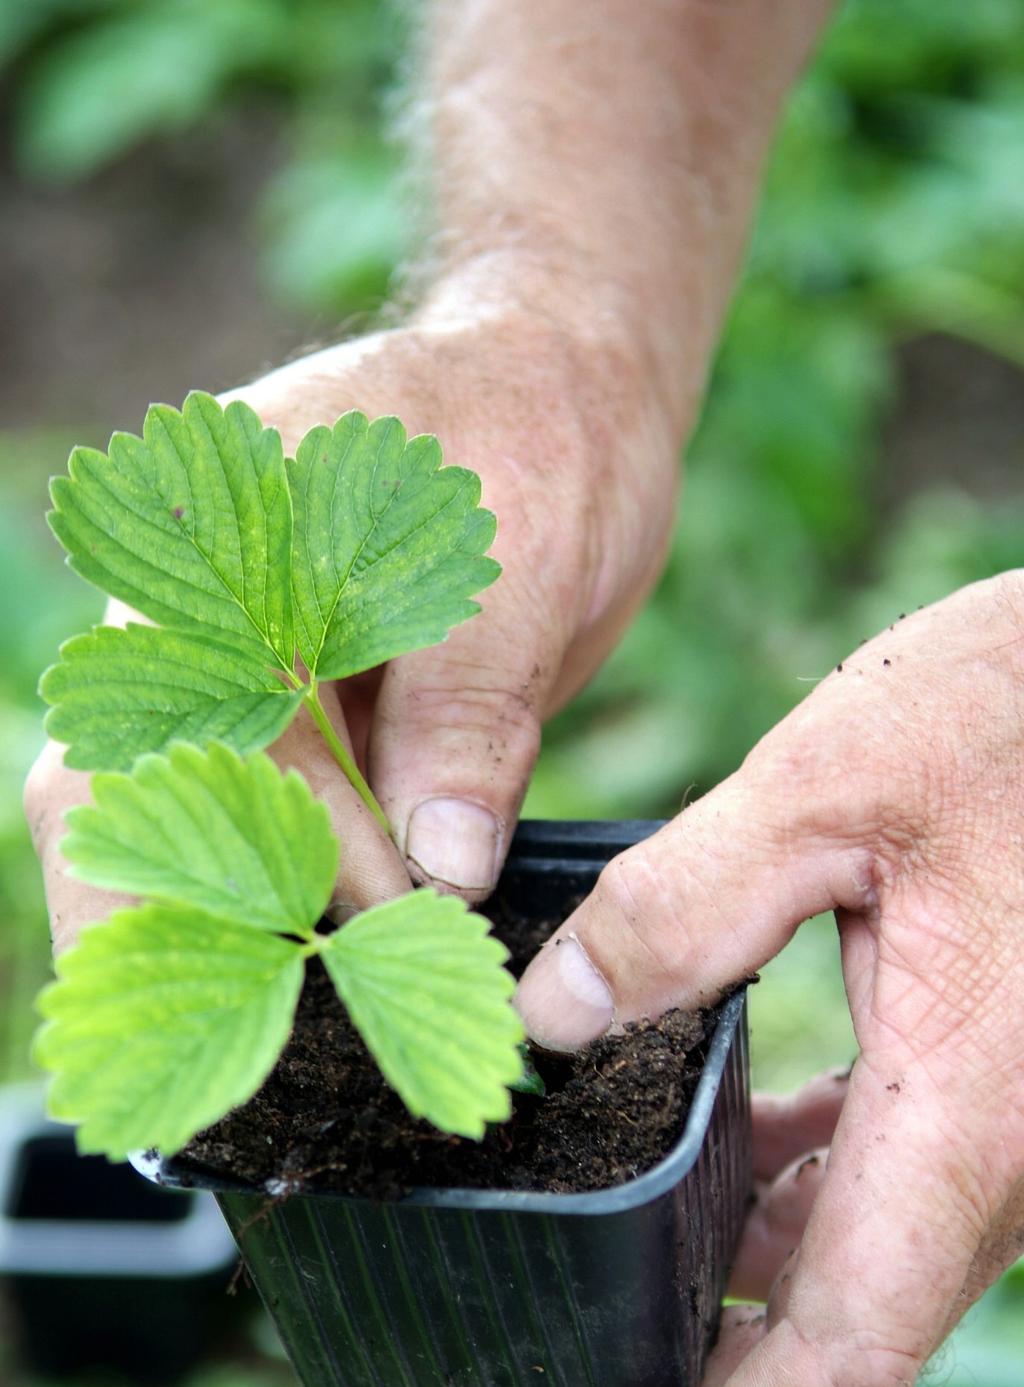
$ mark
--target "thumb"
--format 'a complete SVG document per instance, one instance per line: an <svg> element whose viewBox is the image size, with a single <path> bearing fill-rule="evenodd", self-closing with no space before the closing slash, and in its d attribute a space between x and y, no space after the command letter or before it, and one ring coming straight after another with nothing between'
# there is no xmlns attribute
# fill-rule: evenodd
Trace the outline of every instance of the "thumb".
<svg viewBox="0 0 1024 1387"><path fill-rule="evenodd" d="M848 836L824 832L800 795L792 796L744 768L649 839L614 859L603 871L592 894L551 938L525 971L515 1001L529 1033L540 1045L559 1050L578 1049L614 1025L656 1016L673 1007L697 1008L712 1005L728 987L757 970L783 947L802 920L832 908L862 909L871 890L870 855Z"/></svg>
<svg viewBox="0 0 1024 1387"><path fill-rule="evenodd" d="M529 623L502 619L511 615L496 593L482 618L456 629L443 646L402 657L387 667L376 704L368 752L369 780L391 823L397 843L413 879L477 902L489 895L496 882L540 745L540 721L550 693L550 670L558 668L550 637L531 633Z"/></svg>
<svg viewBox="0 0 1024 1387"><path fill-rule="evenodd" d="M768 1305L766 1335L727 1380L731 1387L912 1387L924 1363L975 1296L969 1289L987 1218L977 1197L989 1182L982 1158L958 1132L957 1105L944 1085L935 1085L912 1052L889 1047L858 1060L833 1144L827 1173L799 1251L777 1280ZM897 1071L905 1082L891 1081Z"/></svg>

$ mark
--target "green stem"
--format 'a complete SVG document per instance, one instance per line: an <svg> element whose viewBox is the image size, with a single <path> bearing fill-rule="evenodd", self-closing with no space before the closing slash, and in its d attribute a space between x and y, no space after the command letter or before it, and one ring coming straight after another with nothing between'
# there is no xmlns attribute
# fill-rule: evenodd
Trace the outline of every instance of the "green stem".
<svg viewBox="0 0 1024 1387"><path fill-rule="evenodd" d="M391 825L349 752L337 735L319 699L317 682L313 681L305 693L304 700L334 757L363 802L386 832L391 836Z"/></svg>

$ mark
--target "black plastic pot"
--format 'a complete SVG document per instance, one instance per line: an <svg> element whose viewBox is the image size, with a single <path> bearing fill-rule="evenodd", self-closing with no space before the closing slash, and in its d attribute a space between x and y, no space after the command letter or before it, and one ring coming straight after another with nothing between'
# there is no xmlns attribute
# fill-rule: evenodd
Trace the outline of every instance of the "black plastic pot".
<svg viewBox="0 0 1024 1387"><path fill-rule="evenodd" d="M305 1387L615 1387L697 1387L717 1327L719 1308L751 1188L745 998L738 994L722 1006L691 1110L678 1143L657 1167L628 1183L600 1193L566 1194L421 1189L390 1205L321 1192L273 1201L264 1190L200 1177L179 1163L144 1157L136 1167L159 1184L213 1189L293 1363ZM590 888L607 859L657 828L656 823L535 823L520 826L498 891L508 905L542 920L562 915Z"/></svg>
<svg viewBox="0 0 1024 1387"><path fill-rule="evenodd" d="M31 1084L0 1093L0 1286L11 1309L21 1359L32 1371L61 1379L85 1369L116 1370L136 1384L174 1382L201 1358L222 1318L226 1287L238 1255L210 1196L197 1191L170 1194L142 1184L128 1168L77 1154L72 1130L45 1120L41 1089Z"/></svg>

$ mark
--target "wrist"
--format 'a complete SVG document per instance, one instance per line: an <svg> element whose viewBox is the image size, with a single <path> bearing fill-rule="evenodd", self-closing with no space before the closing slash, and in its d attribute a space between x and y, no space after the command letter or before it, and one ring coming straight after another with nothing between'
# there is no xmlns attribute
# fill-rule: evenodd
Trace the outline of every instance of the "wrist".
<svg viewBox="0 0 1024 1387"><path fill-rule="evenodd" d="M660 318L648 312L638 296L613 276L588 267L582 254L552 239L552 243L485 248L436 267L435 275L419 295L419 303L409 318L410 327L485 323L517 340L540 361L552 357L575 365L595 390L657 415L665 431L679 444L692 423L704 381L705 363L696 352L686 350L677 314Z"/></svg>

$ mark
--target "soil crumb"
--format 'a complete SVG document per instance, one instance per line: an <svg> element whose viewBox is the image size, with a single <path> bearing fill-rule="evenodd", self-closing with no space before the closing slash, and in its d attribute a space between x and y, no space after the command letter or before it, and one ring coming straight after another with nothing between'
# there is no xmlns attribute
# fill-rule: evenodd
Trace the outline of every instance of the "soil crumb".
<svg viewBox="0 0 1024 1387"><path fill-rule="evenodd" d="M621 1184L656 1165L679 1137L703 1061L705 1033L714 1014L669 1013L658 1022L632 1025L623 1036L602 1038L580 1054L566 1056L537 1051L532 1058L548 1089L546 1098L515 1094L512 1120L490 1128L481 1142L450 1136L411 1116L383 1078L348 1018L321 964L312 961L290 1042L262 1090L246 1105L197 1137L181 1155L189 1165L251 1182L273 1194L320 1188L378 1198L399 1198L413 1187L510 1189L561 1192L591 1191ZM557 921L540 926L496 905L490 910L497 932L513 955L509 967L518 974Z"/></svg>

